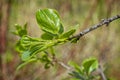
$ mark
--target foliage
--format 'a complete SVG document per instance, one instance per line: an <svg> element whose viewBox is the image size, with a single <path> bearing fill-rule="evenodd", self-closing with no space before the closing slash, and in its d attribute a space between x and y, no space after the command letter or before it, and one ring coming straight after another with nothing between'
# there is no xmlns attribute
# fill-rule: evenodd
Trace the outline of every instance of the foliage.
<svg viewBox="0 0 120 80"><path fill-rule="evenodd" d="M65 42L69 41L68 38L75 33L76 30L74 29L72 29L66 32L64 30L63 25L60 19L60 17L57 11L52 9L45 9L41 10L41 9L36 12L36 17L37 23L38 23L40 28L43 32L43 35L42 33L41 38L36 38L30 37L27 33L26 27L27 25L26 23L23 27L17 24L16 26L15 24L16 30L15 32L12 32L20 37L20 38L18 42L17 43L16 47L17 51L19 51L21 54L20 55L23 62L20 66L22 66L17 68L19 69L20 68L24 65L22 64L24 64L28 63L34 60L34 59L38 60L36 56L38 54L36 53L45 54L46 51L47 49L53 47L51 46L56 46L56 45L65 43ZM49 63L50 63L50 60L47 59L48 57L47 55L43 57L41 55L41 60L44 60L44 62ZM46 57L46 59L43 59L44 58ZM41 53L42 52L43 52L45 53ZM46 63L45 65L47 65Z"/></svg>
<svg viewBox="0 0 120 80"><path fill-rule="evenodd" d="M30 37L27 33L27 25L26 23L23 27L17 24L16 26L15 24L16 30L17 31L13 32L14 34L19 36L20 38L17 43L16 46L16 50L21 53L20 56L21 56L22 64L19 65L17 69L17 70L21 68L27 64L33 62L39 61L45 64L44 65L44 66L46 69L53 65L53 60L50 56L52 55L54 57L55 55L53 47L54 46L61 44L63 44L70 41L71 42L77 42L78 39L77 38L69 39L75 32L77 30L74 28L67 31L64 31L63 25L61 21L60 17L57 11L53 9L41 9L36 12L36 17L37 23L38 23L40 28L43 32L43 33L40 38L38 37L39 38ZM72 62L69 63L76 69L69 74L75 78L73 79L86 80L90 80L96 78L92 73L92 72L98 68L98 63L97 59L93 58L91 58L83 61L82 65L80 66ZM39 56L38 57L38 52L41 55ZM48 52L48 49L50 49L50 52Z"/></svg>
<svg viewBox="0 0 120 80"><path fill-rule="evenodd" d="M73 62L69 62L69 64L75 68L74 72L73 70L72 73L69 74L71 75L75 78L72 78L76 80L76 79L81 80L91 80L95 78L97 78L97 76L92 74L92 72L98 68L98 62L96 58L91 58L87 59L83 61L81 66L80 66Z"/></svg>

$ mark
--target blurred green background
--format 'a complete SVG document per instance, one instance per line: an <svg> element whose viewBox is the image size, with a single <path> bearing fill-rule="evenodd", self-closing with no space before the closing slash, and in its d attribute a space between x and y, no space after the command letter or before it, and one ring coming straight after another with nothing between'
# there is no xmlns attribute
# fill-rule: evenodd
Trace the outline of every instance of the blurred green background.
<svg viewBox="0 0 120 80"><path fill-rule="evenodd" d="M0 30L6 29L5 33L4 31L5 40L0 37L0 49L0 80L70 80L70 77L67 72L62 66L58 65L57 65L46 70L43 65L42 63L34 63L26 65L24 68L16 72L16 68L20 63L19 53L15 51L15 44L16 42L19 38L12 34L11 32L15 30L15 26L13 25L17 24L24 25L27 21L28 25L28 29L29 35L33 36L34 37L40 37L41 33L41 31L36 23L35 14L38 9L48 8L52 8L57 10L59 12L62 21L66 30L72 27L74 27L74 25L79 24L76 34L85 29L88 28L93 25L97 24L102 19L104 19L120 14L120 0L0 0ZM57 46L55 49L57 56L57 58L67 64L70 60L74 61L79 64L85 59L91 57L96 57L103 66L105 71L106 76L111 78L113 80L120 80L120 27L120 19L111 23L108 27L104 26L103 27L93 31L89 33L83 37L75 44L67 43L63 45ZM1 31L0 35L3 35ZM4 42L5 44L2 43Z"/></svg>

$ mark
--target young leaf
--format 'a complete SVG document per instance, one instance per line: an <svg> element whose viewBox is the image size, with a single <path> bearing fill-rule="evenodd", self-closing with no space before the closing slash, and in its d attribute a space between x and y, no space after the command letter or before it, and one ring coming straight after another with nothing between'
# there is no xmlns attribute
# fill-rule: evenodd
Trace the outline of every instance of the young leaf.
<svg viewBox="0 0 120 80"><path fill-rule="evenodd" d="M22 58L23 61L26 61L31 58L36 54L39 52L43 51L48 48L57 44L57 41L55 40L56 41L52 40L45 40L39 39L41 40L36 40L36 38L34 39L35 38L31 38L33 39L24 37L21 39L21 46L22 44L24 48L25 46L25 49L23 53L21 58ZM29 46L28 47L28 45L29 45Z"/></svg>
<svg viewBox="0 0 120 80"><path fill-rule="evenodd" d="M71 43L78 43L76 42L80 39L78 38L73 38L71 41Z"/></svg>
<svg viewBox="0 0 120 80"><path fill-rule="evenodd" d="M43 33L41 36L42 39L47 40L52 40L53 38L53 36L47 33Z"/></svg>
<svg viewBox="0 0 120 80"><path fill-rule="evenodd" d="M72 61L71 60L68 64L74 67L76 72L78 72L83 75L83 71L82 71L80 66L74 62Z"/></svg>
<svg viewBox="0 0 120 80"><path fill-rule="evenodd" d="M86 80L83 75L82 75L79 73L75 71L71 71L73 72L69 74L71 75L76 78L74 79L76 80L77 79L82 80Z"/></svg>
<svg viewBox="0 0 120 80"><path fill-rule="evenodd" d="M22 61L26 61L30 59L30 54L32 54L28 51L24 51L21 56Z"/></svg>
<svg viewBox="0 0 120 80"><path fill-rule="evenodd" d="M46 69L50 68L51 64L50 63L46 63L44 67Z"/></svg>
<svg viewBox="0 0 120 80"><path fill-rule="evenodd" d="M61 34L65 31L64 30L62 23L61 22L59 32L57 33Z"/></svg>
<svg viewBox="0 0 120 80"><path fill-rule="evenodd" d="M31 45L30 49L26 51L23 52L21 56L22 61L26 61L32 58L35 54L44 50L45 49L47 48L45 47L41 44L42 45L38 44L34 44L36 45Z"/></svg>
<svg viewBox="0 0 120 80"><path fill-rule="evenodd" d="M34 44L39 42L40 41L42 40L38 38L34 38L27 36L23 36L23 38L22 36L20 40L21 44L21 45L25 46L29 46L34 43Z"/></svg>
<svg viewBox="0 0 120 80"><path fill-rule="evenodd" d="M57 11L52 9L42 9L41 11L41 9L37 11L36 14L36 19L38 23L39 24L41 29L46 32L53 34L55 34L55 35L59 33L62 33L63 31L63 26L62 28L61 24L62 26L60 18Z"/></svg>
<svg viewBox="0 0 120 80"><path fill-rule="evenodd" d="M84 68L84 71L88 74L89 74L93 71L98 68L98 62L96 58L89 58L91 59L86 59L85 62L84 60L82 64Z"/></svg>
<svg viewBox="0 0 120 80"><path fill-rule="evenodd" d="M16 48L15 46L16 51L20 52L20 53L24 51L25 49L21 44L21 42L19 40L16 44Z"/></svg>
<svg viewBox="0 0 120 80"><path fill-rule="evenodd" d="M40 59L41 62L45 63L44 68L46 69L50 68L51 64L52 65L51 61L53 61L49 58L48 53L47 55L45 51L44 53L46 54L41 55L42 57Z"/></svg>
<svg viewBox="0 0 120 80"><path fill-rule="evenodd" d="M67 32L66 32L60 36L61 40L63 38L68 38L75 33L75 31L77 30L73 29L71 30Z"/></svg>
<svg viewBox="0 0 120 80"><path fill-rule="evenodd" d="M15 32L12 33L21 37L25 35L27 35L27 29L26 31L27 24L27 22L23 27L17 24L16 25L15 24L16 30Z"/></svg>

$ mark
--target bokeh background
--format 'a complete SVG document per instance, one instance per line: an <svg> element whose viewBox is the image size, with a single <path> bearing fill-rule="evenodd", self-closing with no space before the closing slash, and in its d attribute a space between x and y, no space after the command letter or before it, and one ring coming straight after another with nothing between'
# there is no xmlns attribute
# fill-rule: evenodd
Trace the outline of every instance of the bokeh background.
<svg viewBox="0 0 120 80"><path fill-rule="evenodd" d="M62 66L58 65L57 65L46 70L43 65L42 63L32 63L27 65L23 68L20 70L16 72L16 67L20 64L21 60L20 61L19 53L15 50L15 46L16 42L19 38L11 33L15 30L15 24L17 24L24 25L27 21L28 25L27 30L32 37L40 37L41 33L41 31L38 26L36 22L35 16L35 12L39 9L47 8L51 8L56 9L59 13L61 17L61 19L64 25L65 30L69 30L68 29L73 27L78 24L79 24L76 34L85 29L88 28L93 25L98 24L101 19L105 19L111 17L115 15L120 14L120 0L0 0L0 80L70 80L70 77L67 72ZM71 60L75 62L80 65L83 60L90 57L96 57L103 66L104 67L105 75L113 80L120 80L120 19L111 23L108 27L104 26L87 34L79 40L76 44L66 43L66 44L55 47L55 51L57 55L57 58L62 61L66 64Z"/></svg>

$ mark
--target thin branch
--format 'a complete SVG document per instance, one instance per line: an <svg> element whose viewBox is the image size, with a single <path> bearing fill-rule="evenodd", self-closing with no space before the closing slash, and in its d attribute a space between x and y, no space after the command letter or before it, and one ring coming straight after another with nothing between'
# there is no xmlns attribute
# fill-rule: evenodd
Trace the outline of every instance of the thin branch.
<svg viewBox="0 0 120 80"><path fill-rule="evenodd" d="M88 33L98 28L103 26L104 25L109 25L111 22L120 18L120 14L118 15L117 15L107 19L104 19L99 23L87 29L86 29L78 34L69 38L67 39L69 40L73 40L71 39L77 38L78 40L83 36Z"/></svg>
<svg viewBox="0 0 120 80"><path fill-rule="evenodd" d="M64 68L68 70L69 71L73 70L71 69L73 68L67 65L61 61L59 61L55 56L51 59L54 60L52 62L54 62L60 65ZM53 64L55 63L51 63Z"/></svg>
<svg viewBox="0 0 120 80"><path fill-rule="evenodd" d="M98 24L91 27L87 29L86 29L78 34L67 39L70 40L71 40L75 38L79 39L86 34L104 25L109 25L111 22L120 18L120 14L118 15L111 17L113 18L104 19L99 23ZM73 68L56 59L55 54L52 58L53 62L52 60L53 64L54 62L60 65L66 69L70 72L70 71L75 70ZM106 78L102 70L101 66L99 66L99 71L101 76L103 80L106 80Z"/></svg>
<svg viewBox="0 0 120 80"><path fill-rule="evenodd" d="M56 63L60 65L64 68L68 70L68 71L72 70L72 67L69 66L56 58L55 55L49 56L51 55L47 55L52 59L52 62L53 66L55 62ZM48 52L45 51L45 53L49 54L48 53Z"/></svg>
<svg viewBox="0 0 120 80"><path fill-rule="evenodd" d="M60 65L68 70L69 70L73 69L71 67L67 65L62 62L59 61L58 64L60 64Z"/></svg>
<svg viewBox="0 0 120 80"><path fill-rule="evenodd" d="M107 80L103 70L101 65L99 65L98 69L101 76L102 80Z"/></svg>

